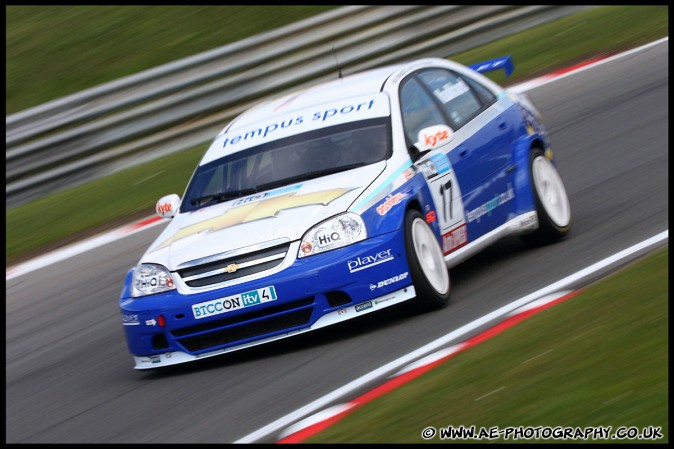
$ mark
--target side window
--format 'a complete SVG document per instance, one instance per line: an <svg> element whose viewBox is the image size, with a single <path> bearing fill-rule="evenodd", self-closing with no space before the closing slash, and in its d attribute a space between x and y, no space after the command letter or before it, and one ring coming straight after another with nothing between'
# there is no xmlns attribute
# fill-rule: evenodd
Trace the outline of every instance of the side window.
<svg viewBox="0 0 674 449"><path fill-rule="evenodd" d="M453 123L453 128L458 129L483 110L485 106L483 101L471 87L461 78L447 70L441 69L432 69L422 71L417 75L424 84L431 91L443 110Z"/></svg>
<svg viewBox="0 0 674 449"><path fill-rule="evenodd" d="M465 77L463 79L477 92L481 99L483 103L487 105L491 105L492 103L496 102L496 97L494 93L486 87L477 81L471 78Z"/></svg>
<svg viewBox="0 0 674 449"><path fill-rule="evenodd" d="M447 124L445 119L437 108L429 94L419 83L415 78L410 78L404 82L400 92L400 96L401 110L405 135L409 144L415 143L420 130L426 127L441 124Z"/></svg>

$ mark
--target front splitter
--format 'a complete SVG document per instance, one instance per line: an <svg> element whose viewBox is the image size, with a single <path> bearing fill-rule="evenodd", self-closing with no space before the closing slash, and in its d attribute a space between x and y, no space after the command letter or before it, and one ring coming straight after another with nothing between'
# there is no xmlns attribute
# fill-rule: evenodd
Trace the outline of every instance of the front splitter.
<svg viewBox="0 0 674 449"><path fill-rule="evenodd" d="M134 356L135 364L135 369L141 370L158 368L207 358L263 344L315 330L389 307L413 298L417 296L414 287L411 285L401 289L370 300L338 309L321 317L310 327L291 331L252 342L195 355L190 354L180 351L173 351L151 356Z"/></svg>

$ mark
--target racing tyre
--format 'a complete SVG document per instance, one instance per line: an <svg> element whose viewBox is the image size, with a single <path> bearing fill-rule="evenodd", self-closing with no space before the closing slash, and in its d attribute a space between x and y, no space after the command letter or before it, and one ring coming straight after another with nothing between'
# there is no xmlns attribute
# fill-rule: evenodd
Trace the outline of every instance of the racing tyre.
<svg viewBox="0 0 674 449"><path fill-rule="evenodd" d="M530 154L530 179L533 191L539 224L539 228L533 233L522 236L521 239L530 246L539 246L557 241L566 235L571 227L571 212L569 200L562 180L555 166L545 157L542 149L534 148Z"/></svg>
<svg viewBox="0 0 674 449"><path fill-rule="evenodd" d="M409 313L419 313L441 308L448 304L450 296L450 281L449 272L444 260L442 251L434 233L424 219L421 213L413 209L406 211L405 222L405 247L412 280L416 293L416 298L403 303L403 310Z"/></svg>

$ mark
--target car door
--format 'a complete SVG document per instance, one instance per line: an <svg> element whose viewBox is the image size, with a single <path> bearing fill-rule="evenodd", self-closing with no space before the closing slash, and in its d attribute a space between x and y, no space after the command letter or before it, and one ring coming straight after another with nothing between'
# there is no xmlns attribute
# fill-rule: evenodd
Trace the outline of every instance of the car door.
<svg viewBox="0 0 674 449"><path fill-rule="evenodd" d="M514 124L493 93L473 79L442 68L428 68L417 71L414 75L403 81L401 88L401 106L406 137L412 142L416 141L418 131L427 125L445 124L454 131L453 139L423 159L446 157L449 169L445 175L429 181L437 206L445 197L447 208L451 199L451 214L438 216L443 232L443 246L446 254L496 228L507 220L514 194L511 171L512 159L511 147L514 137ZM412 119L420 114L412 105L421 101L428 110L435 110L432 114L426 111L424 120ZM456 218L455 212L460 213L461 219Z"/></svg>
<svg viewBox="0 0 674 449"><path fill-rule="evenodd" d="M436 220L442 237L443 254L447 254L468 243L462 203L461 189L457 180L454 168L449 162L448 155L456 145L456 141L450 138L451 131L448 120L435 103L431 95L413 75L401 83L400 96L401 112L408 148L415 144L422 146L418 141L420 134L423 140L432 139L433 149L414 162L422 172L428 183L436 209L427 213L426 220L432 223Z"/></svg>

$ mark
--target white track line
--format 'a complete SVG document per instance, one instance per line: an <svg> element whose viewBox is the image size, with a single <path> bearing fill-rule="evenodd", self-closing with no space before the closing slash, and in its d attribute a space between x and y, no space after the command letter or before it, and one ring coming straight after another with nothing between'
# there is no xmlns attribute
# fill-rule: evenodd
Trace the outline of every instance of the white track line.
<svg viewBox="0 0 674 449"><path fill-rule="evenodd" d="M149 216L147 219L128 225L113 230L70 245L60 249L53 251L10 268L6 269L6 281L22 275L58 262L93 249L113 242L129 236L138 232L160 224L166 224L167 220L158 220L149 222L146 224L140 224L153 219Z"/></svg>
<svg viewBox="0 0 674 449"><path fill-rule="evenodd" d="M276 432L346 396L351 394L371 382L382 378L392 371L401 369L418 358L428 354L458 338L462 337L494 320L505 316L509 313L525 305L542 297L567 288L583 279L628 257L668 239L668 229L644 241L632 246L530 294L518 299L467 324L399 358L368 373L287 415L278 419L262 428L243 437L233 443L252 443L266 436Z"/></svg>
<svg viewBox="0 0 674 449"><path fill-rule="evenodd" d="M548 75L544 75L539 77L507 88L509 90L516 92L524 92L567 77L595 67L600 65L620 59L668 41L668 36L655 41L630 50L607 57L600 60L583 65L579 65L576 69L571 71L561 70Z"/></svg>

